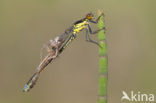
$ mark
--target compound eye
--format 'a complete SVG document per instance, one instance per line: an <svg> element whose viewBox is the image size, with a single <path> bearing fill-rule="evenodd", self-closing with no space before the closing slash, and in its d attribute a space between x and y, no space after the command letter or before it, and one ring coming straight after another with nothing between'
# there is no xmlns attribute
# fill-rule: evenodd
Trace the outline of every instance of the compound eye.
<svg viewBox="0 0 156 103"><path fill-rule="evenodd" d="M86 18L87 16L87 19L92 19L93 17L93 15L91 14L87 14Z"/></svg>

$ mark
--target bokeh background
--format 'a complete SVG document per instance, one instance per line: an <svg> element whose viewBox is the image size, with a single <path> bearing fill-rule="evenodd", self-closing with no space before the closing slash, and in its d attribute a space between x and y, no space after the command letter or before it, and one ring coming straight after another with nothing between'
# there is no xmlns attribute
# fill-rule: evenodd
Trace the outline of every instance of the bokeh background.
<svg viewBox="0 0 156 103"><path fill-rule="evenodd" d="M137 93L138 91L149 94L152 93L156 95L156 84L155 80L156 76L156 35L156 18L156 1L154 0L0 0L0 103L97 103L98 87L98 47L85 41L84 31L78 34L79 35L63 53L42 72L36 86L28 93L23 93L22 90L29 77L33 74L40 61L40 50L47 41L63 33L72 23L81 18L91 11L96 14L98 9L102 9L105 14L105 21L108 46L109 65L108 98L108 103L121 103L122 90L124 90L128 93L132 90ZM97 36L95 35L91 37L95 40L97 40ZM95 31L96 26L92 25ZM46 54L45 50L43 54Z"/></svg>

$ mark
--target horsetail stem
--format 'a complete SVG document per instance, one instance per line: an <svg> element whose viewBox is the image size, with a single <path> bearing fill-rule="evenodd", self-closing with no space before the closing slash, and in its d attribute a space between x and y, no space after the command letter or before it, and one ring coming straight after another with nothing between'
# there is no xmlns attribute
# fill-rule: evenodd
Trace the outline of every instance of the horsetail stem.
<svg viewBox="0 0 156 103"><path fill-rule="evenodd" d="M107 103L107 83L108 79L107 74L108 74L107 61L107 54L106 41L106 37L105 32L106 31L102 30L98 32L99 46L100 44L99 51L99 82L98 97L98 103ZM98 22L98 28L101 29L105 27L104 24L103 18L105 17L101 16ZM99 15L101 15L102 12L99 11Z"/></svg>

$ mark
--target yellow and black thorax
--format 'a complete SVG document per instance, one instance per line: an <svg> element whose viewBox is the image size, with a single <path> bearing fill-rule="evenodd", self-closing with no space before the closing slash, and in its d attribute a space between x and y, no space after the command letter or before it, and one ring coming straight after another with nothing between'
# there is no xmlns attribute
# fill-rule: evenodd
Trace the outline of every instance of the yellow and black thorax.
<svg viewBox="0 0 156 103"><path fill-rule="evenodd" d="M85 19L82 19L74 23L73 29L73 33L74 35L79 32L83 30L83 29L87 27L88 23L88 19L84 18Z"/></svg>

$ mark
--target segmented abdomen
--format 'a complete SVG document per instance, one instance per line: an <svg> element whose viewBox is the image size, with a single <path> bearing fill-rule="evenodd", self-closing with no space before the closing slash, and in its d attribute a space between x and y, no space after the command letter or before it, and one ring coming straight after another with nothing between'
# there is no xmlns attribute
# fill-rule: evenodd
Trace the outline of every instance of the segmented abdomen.
<svg viewBox="0 0 156 103"><path fill-rule="evenodd" d="M32 87L33 89L34 84L35 85L39 75L38 73L34 73L34 74L25 85L23 91L24 92L28 92Z"/></svg>

